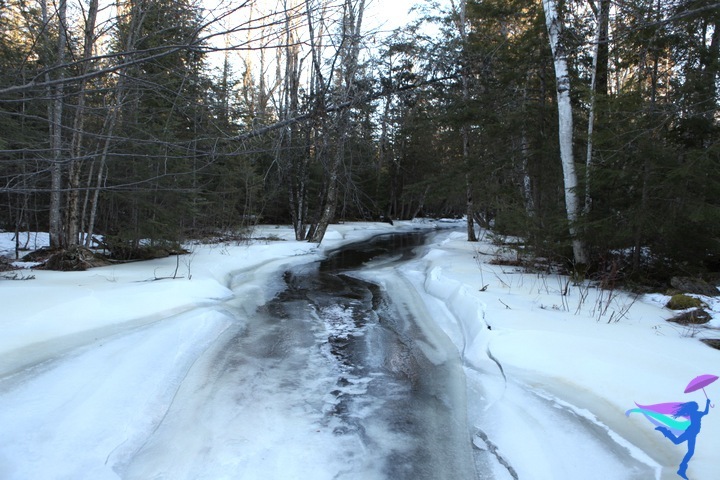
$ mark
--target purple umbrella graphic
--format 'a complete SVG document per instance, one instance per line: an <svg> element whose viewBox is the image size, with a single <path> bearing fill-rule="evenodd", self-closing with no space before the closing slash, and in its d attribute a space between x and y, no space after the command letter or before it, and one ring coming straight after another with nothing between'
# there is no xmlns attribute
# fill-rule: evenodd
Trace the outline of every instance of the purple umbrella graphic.
<svg viewBox="0 0 720 480"><path fill-rule="evenodd" d="M691 380L684 391L684 393L688 393L696 391L702 389L707 399L708 398L707 394L703 388L716 381L719 377L714 375L706 374L698 376ZM710 406L714 409L714 404Z"/></svg>

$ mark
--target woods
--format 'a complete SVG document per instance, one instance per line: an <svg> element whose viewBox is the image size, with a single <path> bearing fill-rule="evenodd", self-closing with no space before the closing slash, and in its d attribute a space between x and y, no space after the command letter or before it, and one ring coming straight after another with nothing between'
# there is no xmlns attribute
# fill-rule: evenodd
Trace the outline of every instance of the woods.
<svg viewBox="0 0 720 480"><path fill-rule="evenodd" d="M210 3L191 0L41 0L0 2L0 228L10 231L49 231L55 248L90 245L94 236L124 252L148 243L161 245L237 231L260 222L292 223L297 239L321 242L328 223L352 219L407 219L416 216L467 216L469 241L474 239L477 223L500 234L520 237L529 252L593 270L615 269L634 276L660 278L678 269L689 275L717 271L720 264L720 159L718 97L720 59L720 4L711 0L564 0L467 0L419 2L415 21L388 33L368 19L369 0L252 0Z"/></svg>

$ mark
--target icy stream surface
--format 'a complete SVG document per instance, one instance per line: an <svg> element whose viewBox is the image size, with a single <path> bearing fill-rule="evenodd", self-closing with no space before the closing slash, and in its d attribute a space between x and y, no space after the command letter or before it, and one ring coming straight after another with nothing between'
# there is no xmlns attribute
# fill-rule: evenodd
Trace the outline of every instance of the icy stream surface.
<svg viewBox="0 0 720 480"><path fill-rule="evenodd" d="M119 472L123 478L220 478L232 471L234 478L251 479L311 478L316 479L441 479L451 474L456 478L474 479L471 445L465 422L464 381L458 356L447 355L441 360L426 358L418 344L434 343L417 332L410 317L396 313L376 286L335 272L358 256L346 253L327 262L295 268L284 274L285 287L274 299L230 329L215 344L184 381L177 398L157 430Z"/></svg>

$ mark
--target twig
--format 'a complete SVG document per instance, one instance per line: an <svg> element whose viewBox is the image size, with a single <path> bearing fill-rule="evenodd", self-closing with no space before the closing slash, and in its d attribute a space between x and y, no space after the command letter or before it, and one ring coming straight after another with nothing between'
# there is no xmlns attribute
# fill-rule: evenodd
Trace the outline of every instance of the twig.
<svg viewBox="0 0 720 480"><path fill-rule="evenodd" d="M172 277L173 279L177 278L177 274L179 267L179 254L176 254L176 267L174 273Z"/></svg>

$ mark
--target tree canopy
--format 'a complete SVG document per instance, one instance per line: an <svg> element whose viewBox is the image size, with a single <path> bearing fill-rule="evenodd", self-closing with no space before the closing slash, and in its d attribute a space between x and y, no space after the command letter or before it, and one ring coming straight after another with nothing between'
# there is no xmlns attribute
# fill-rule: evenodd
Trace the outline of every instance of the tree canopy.
<svg viewBox="0 0 720 480"><path fill-rule="evenodd" d="M2 0L0 4L0 229L50 231L54 246L90 245L95 237L124 251L145 243L173 243L192 237L231 233L259 222L293 223L297 238L320 242L328 223L348 219L406 219L418 216L467 216L470 241L478 223L502 235L519 236L533 253L577 263L580 245L586 269L612 269L659 278L679 269L692 274L719 270L720 262L720 130L719 126L720 4L711 0L560 0L455 0L418 2L416 20L391 33L367 29L365 0L252 0L206 5L198 1ZM569 166L577 182L568 184ZM568 198L577 202L570 213Z"/></svg>

